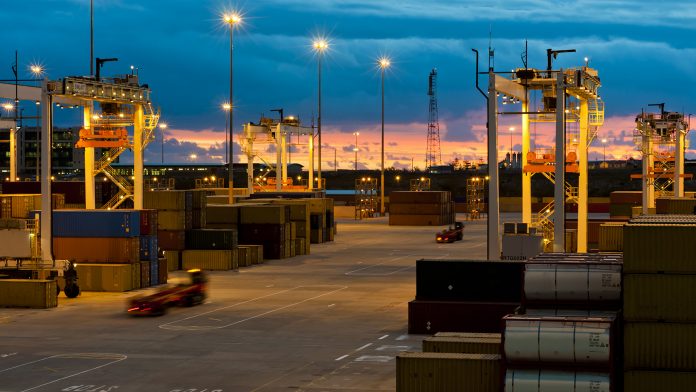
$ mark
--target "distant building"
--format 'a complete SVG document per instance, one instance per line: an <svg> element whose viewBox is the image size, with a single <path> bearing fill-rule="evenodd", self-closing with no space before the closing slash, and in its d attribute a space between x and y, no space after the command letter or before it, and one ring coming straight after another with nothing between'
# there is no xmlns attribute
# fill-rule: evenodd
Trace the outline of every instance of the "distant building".
<svg viewBox="0 0 696 392"><path fill-rule="evenodd" d="M450 174L454 172L454 169L452 165L439 165L437 166L431 166L428 170L429 173L436 174Z"/></svg>

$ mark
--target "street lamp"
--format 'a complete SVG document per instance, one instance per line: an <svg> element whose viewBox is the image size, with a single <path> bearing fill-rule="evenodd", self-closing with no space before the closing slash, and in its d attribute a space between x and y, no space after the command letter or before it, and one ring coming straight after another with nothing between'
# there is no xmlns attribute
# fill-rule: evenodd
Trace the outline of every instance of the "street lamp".
<svg viewBox="0 0 696 392"><path fill-rule="evenodd" d="M604 154L604 158L603 161L605 164L606 166L606 147L607 139L605 138L604 137L601 141L603 145Z"/></svg>
<svg viewBox="0 0 696 392"><path fill-rule="evenodd" d="M233 167L233 104L234 103L233 96L233 34L236 26L241 23L242 19L240 15L236 13L228 13L223 15L223 20L229 27L230 51L229 85L229 96L228 101L230 104L229 117L229 141L228 145L229 157L228 163L229 201L230 205L234 203Z"/></svg>
<svg viewBox="0 0 696 392"><path fill-rule="evenodd" d="M224 112L227 112L225 116L225 163L229 162L228 161L228 152L229 154L228 148L229 150L228 143L228 133L229 115L230 111L231 113L232 105L228 102L224 102L221 106Z"/></svg>
<svg viewBox="0 0 696 392"><path fill-rule="evenodd" d="M510 154L509 158L510 162L510 167L512 167L513 157L513 139L513 133L515 129L514 127L509 127L510 135Z"/></svg>
<svg viewBox="0 0 696 392"><path fill-rule="evenodd" d="M164 150L165 134L165 130L168 126L167 123L160 123L159 126L161 133L161 139L162 137L161 146L161 163L164 164Z"/></svg>
<svg viewBox="0 0 696 392"><path fill-rule="evenodd" d="M318 108L317 123L318 145L318 169L317 182L321 187L322 171L322 157L321 153L322 149L322 133L321 122L322 118L321 93L321 84L322 60L324 52L328 49L329 45L327 40L323 38L320 38L313 41L313 48L317 54L318 78Z"/></svg>
<svg viewBox="0 0 696 392"><path fill-rule="evenodd" d="M197 154L190 154L189 157L191 161L195 161L197 158Z"/></svg>
<svg viewBox="0 0 696 392"><path fill-rule="evenodd" d="M391 65L389 58L385 57L381 57L378 62L380 68L381 74L381 166L380 189L381 196L380 207L380 216L385 216L384 178L384 105L384 88L385 70Z"/></svg>
<svg viewBox="0 0 696 392"><path fill-rule="evenodd" d="M353 134L355 137L355 146L353 149L353 150L355 153L354 166L356 172L358 169L358 150L359 152L358 143L358 137L360 133L358 132L353 132Z"/></svg>

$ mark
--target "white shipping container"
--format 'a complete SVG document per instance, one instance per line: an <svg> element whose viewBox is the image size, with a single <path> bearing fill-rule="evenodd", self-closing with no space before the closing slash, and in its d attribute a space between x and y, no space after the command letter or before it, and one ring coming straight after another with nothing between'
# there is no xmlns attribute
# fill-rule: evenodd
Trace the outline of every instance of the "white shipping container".
<svg viewBox="0 0 696 392"><path fill-rule="evenodd" d="M605 265L578 263L550 263L548 264L529 264L525 266L524 281L524 289L525 299L529 301L554 302L571 301L575 302L598 301L618 301L621 297L621 266L614 264Z"/></svg>
<svg viewBox="0 0 696 392"><path fill-rule="evenodd" d="M537 318L520 316L505 318L504 343L504 349L507 361L514 363L528 363L533 362L576 364L606 364L610 362L612 346L611 341L611 320L606 318L586 318L573 321L556 318L541 319Z"/></svg>
<svg viewBox="0 0 696 392"><path fill-rule="evenodd" d="M506 373L505 382L505 392L610 392L611 383L609 374L554 371L542 370L520 370L508 369Z"/></svg>
<svg viewBox="0 0 696 392"><path fill-rule="evenodd" d="M30 231L24 230L0 230L0 253L0 257L15 258L30 258L32 255L32 248L31 244L32 240Z"/></svg>

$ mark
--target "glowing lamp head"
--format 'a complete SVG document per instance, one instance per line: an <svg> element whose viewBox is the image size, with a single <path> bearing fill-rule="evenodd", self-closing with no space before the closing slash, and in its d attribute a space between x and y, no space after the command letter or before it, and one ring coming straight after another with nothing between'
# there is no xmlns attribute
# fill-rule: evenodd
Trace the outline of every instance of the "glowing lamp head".
<svg viewBox="0 0 696 392"><path fill-rule="evenodd" d="M236 13L227 13L223 15L223 19L225 23L227 23L231 25L234 25L240 23L242 19L240 15Z"/></svg>
<svg viewBox="0 0 696 392"><path fill-rule="evenodd" d="M316 51L321 52L325 51L329 46L327 40L323 39L318 39L313 42L313 47Z"/></svg>
<svg viewBox="0 0 696 392"><path fill-rule="evenodd" d="M5 110L10 111L14 109L14 105L11 103L4 103L2 106Z"/></svg>
<svg viewBox="0 0 696 392"><path fill-rule="evenodd" d="M168 124L166 123L161 123L158 125L160 129L166 129L168 126Z"/></svg>
<svg viewBox="0 0 696 392"><path fill-rule="evenodd" d="M386 57L383 57L378 60L379 67L383 69L384 69L388 68L391 64L390 59Z"/></svg>
<svg viewBox="0 0 696 392"><path fill-rule="evenodd" d="M223 103L221 107L222 107L223 110L227 111L231 110L232 107L230 103Z"/></svg>
<svg viewBox="0 0 696 392"><path fill-rule="evenodd" d="M29 68L32 74L37 77L42 75L44 71L43 67L41 65L37 64L31 64Z"/></svg>

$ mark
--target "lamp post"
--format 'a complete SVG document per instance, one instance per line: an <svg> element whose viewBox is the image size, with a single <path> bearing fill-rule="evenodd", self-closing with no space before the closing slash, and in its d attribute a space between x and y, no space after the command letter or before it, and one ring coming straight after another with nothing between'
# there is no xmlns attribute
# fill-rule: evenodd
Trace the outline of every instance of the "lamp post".
<svg viewBox="0 0 696 392"><path fill-rule="evenodd" d="M40 178L40 137L41 133L39 129L40 115L40 101L37 100L35 103L37 108L35 133L36 149L35 163L36 165L36 181L40 181L39 176ZM39 64L32 64L29 68L34 78L39 79L43 76L44 72L44 68Z"/></svg>
<svg viewBox="0 0 696 392"><path fill-rule="evenodd" d="M313 42L313 47L317 54L318 64L317 62L318 72L318 89L317 93L318 99L317 133L318 135L318 152L317 183L320 188L322 185L322 132L322 104L321 96L322 90L321 88L322 84L322 60L324 52L328 49L328 43L326 39L318 39Z"/></svg>
<svg viewBox="0 0 696 392"><path fill-rule="evenodd" d="M515 129L514 127L509 127L510 137L510 151L509 160L510 166L512 169L513 157L513 133Z"/></svg>
<svg viewBox="0 0 696 392"><path fill-rule="evenodd" d="M385 216L384 190L384 106L384 87L385 71L390 65L390 60L385 57L380 58L378 63L381 71L381 163L380 186L380 216Z"/></svg>
<svg viewBox="0 0 696 392"><path fill-rule="evenodd" d="M606 166L606 146L607 140L608 139L604 138L601 140L603 145L604 155L603 161L605 164Z"/></svg>
<svg viewBox="0 0 696 392"><path fill-rule="evenodd" d="M164 152L165 134L165 130L168 126L168 124L166 123L160 123L159 126L161 133L161 163L164 164Z"/></svg>
<svg viewBox="0 0 696 392"><path fill-rule="evenodd" d="M234 201L233 169L233 110L234 106L233 93L233 35L235 27L242 21L241 17L238 13L223 14L223 21L229 25L230 53L229 84L229 97L228 101L230 105L229 116L229 138L228 149L229 153L228 172L229 197L228 202L233 205Z"/></svg>
<svg viewBox="0 0 696 392"><path fill-rule="evenodd" d="M358 169L358 150L359 152L358 143L358 137L360 133L356 131L357 132L353 132L353 134L355 137L355 146L353 149L353 150L355 154L354 165L355 169L353 170L357 171Z"/></svg>
<svg viewBox="0 0 696 392"><path fill-rule="evenodd" d="M225 163L229 163L228 159L229 149L228 141L229 137L228 132L229 117L229 113L231 113L232 105L228 102L221 104L221 106L224 112L226 112L225 117Z"/></svg>

